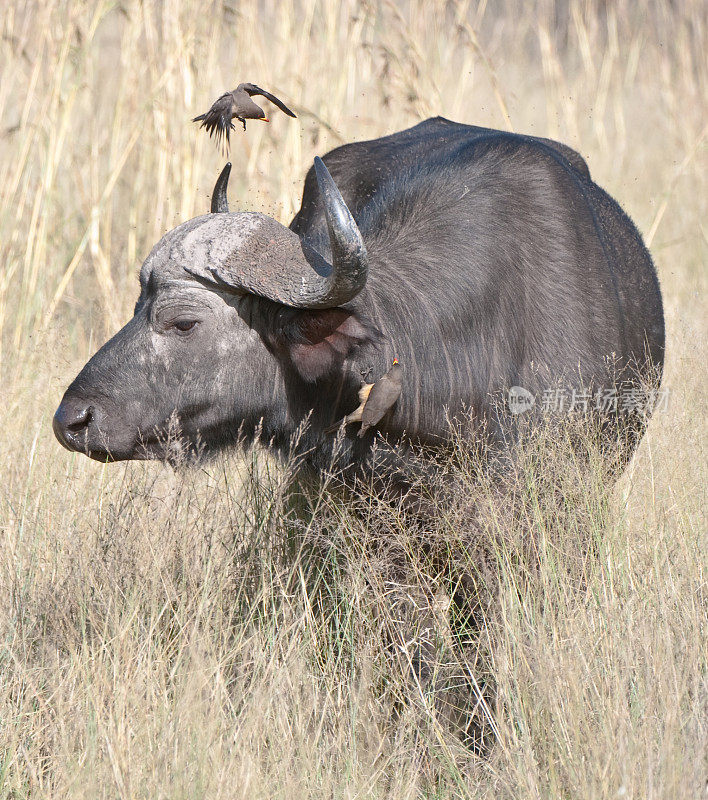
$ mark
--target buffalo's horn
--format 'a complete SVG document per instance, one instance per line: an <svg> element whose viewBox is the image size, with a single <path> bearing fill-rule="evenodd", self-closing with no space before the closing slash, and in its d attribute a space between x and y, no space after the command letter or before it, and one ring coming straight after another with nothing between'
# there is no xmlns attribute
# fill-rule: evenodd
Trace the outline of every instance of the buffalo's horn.
<svg viewBox="0 0 708 800"><path fill-rule="evenodd" d="M315 157L314 164L317 182L322 197L332 253L332 270L326 281L326 295L337 305L349 301L359 293L366 283L368 270L368 261L366 248L359 229L340 192L324 163L319 157Z"/></svg>
<svg viewBox="0 0 708 800"><path fill-rule="evenodd" d="M211 213L229 213L227 193L228 183L232 164L228 161L220 174L215 184L212 196L210 209Z"/></svg>
<svg viewBox="0 0 708 800"><path fill-rule="evenodd" d="M368 266L366 249L360 232L337 187L321 159L315 158L316 176L323 201L332 254L331 263L307 241L272 218L257 212L227 214L226 188L231 164L225 166L215 185L211 207L213 213L196 218L179 227L183 234L203 226L203 234L190 242L186 272L200 279L214 282L223 290L255 294L295 308L323 309L336 307L351 301L366 285Z"/></svg>

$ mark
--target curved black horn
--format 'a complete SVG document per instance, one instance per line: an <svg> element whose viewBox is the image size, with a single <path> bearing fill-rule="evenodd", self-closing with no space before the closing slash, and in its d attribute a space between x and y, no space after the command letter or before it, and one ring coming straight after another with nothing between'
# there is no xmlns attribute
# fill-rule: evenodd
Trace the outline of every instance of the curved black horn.
<svg viewBox="0 0 708 800"><path fill-rule="evenodd" d="M340 192L321 158L315 156L314 163L317 182L324 206L332 253L332 271L328 281L328 295L338 297L338 304L346 302L356 296L366 284L368 269L368 260L366 248L362 236L352 215L345 203Z"/></svg>
<svg viewBox="0 0 708 800"><path fill-rule="evenodd" d="M257 212L229 214L226 193L231 164L227 163L216 182L211 204L212 213L194 219L175 229L183 235L203 226L202 235L192 238L184 254L188 262L184 266L186 272L200 279L214 282L222 289L256 294L291 307L317 309L333 308L351 301L365 287L368 271L367 251L360 232L335 183L321 159L315 158L315 172L324 207L332 253L331 264L304 239L272 218ZM212 253L213 242L219 242L219 247Z"/></svg>
<svg viewBox="0 0 708 800"><path fill-rule="evenodd" d="M229 213L227 193L228 183L232 164L228 161L219 176L214 187L211 202L210 213Z"/></svg>

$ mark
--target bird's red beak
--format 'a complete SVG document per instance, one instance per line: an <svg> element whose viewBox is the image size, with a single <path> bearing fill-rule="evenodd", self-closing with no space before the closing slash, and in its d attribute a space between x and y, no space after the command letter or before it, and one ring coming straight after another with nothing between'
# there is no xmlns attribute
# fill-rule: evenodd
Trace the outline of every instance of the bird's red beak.
<svg viewBox="0 0 708 800"><path fill-rule="evenodd" d="M266 117L262 117L264 118L259 118L261 122L262 121L265 122L269 122L269 119Z"/></svg>

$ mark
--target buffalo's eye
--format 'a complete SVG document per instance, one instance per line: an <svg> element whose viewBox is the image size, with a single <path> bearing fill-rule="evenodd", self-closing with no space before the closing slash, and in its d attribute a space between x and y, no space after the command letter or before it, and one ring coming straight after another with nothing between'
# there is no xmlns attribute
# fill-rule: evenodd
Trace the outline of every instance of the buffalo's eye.
<svg viewBox="0 0 708 800"><path fill-rule="evenodd" d="M197 321L193 320L178 320L173 323L174 328L178 334L186 334L190 332L197 325Z"/></svg>

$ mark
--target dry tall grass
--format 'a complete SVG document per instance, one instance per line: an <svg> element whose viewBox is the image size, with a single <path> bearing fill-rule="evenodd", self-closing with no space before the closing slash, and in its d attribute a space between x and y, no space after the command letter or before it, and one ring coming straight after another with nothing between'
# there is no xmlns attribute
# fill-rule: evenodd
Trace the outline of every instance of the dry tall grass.
<svg viewBox="0 0 708 800"><path fill-rule="evenodd" d="M708 678L705 365L706 315L706 10L703 0L428 2L279 0L163 1L16 0L5 5L0 24L0 369L3 387L0 582L0 798L394 797L705 798L708 769ZM319 562L294 549L282 491L284 473L255 453L176 475L155 464L102 466L61 450L51 434L50 417L67 382L99 343L132 313L138 264L165 229L202 211L223 159L188 119L242 79L270 88L300 115L297 123L273 113L272 123L234 132L232 204L287 220L298 206L302 177L313 156L345 141L389 133L437 113L462 121L561 138L587 156L592 174L633 214L655 257L664 292L668 331L669 411L655 415L639 451L608 502L597 485L582 486L583 531L594 540L589 553L573 510L560 516L536 502L537 462L523 474L530 515L525 536L504 522L490 494L485 557L460 553L496 593L477 638L479 660L468 654L456 666L497 688L489 711L494 744L485 758L476 758L436 718L428 697L402 680L406 670L383 652L379 606L387 588L363 539L383 530L407 552L412 535L391 510L371 499L368 520L325 496L308 533L329 533L318 545ZM440 515L434 535L447 542L466 526L464 494ZM441 664L447 659L444 589L430 575ZM462 486L486 503L485 489L465 479ZM525 560L530 542L535 548L533 570Z"/></svg>

